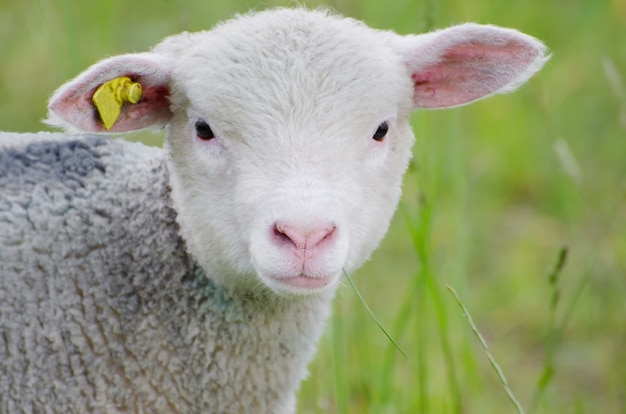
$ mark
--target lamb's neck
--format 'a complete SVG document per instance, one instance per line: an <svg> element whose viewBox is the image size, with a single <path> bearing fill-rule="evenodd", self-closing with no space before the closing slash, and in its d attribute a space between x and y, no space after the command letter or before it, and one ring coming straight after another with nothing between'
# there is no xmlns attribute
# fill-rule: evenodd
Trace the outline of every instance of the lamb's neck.
<svg viewBox="0 0 626 414"><path fill-rule="evenodd" d="M188 378L195 383L194 389L201 392L191 399L202 402L198 408L209 409L215 412L240 412L251 407L258 407L257 412L288 413L293 411L295 403L294 396L301 382L307 375L307 365L313 359L317 345L331 308L332 294L287 299L227 291L209 282L202 287L196 286L193 295L189 296L189 311L196 314L182 320L179 316L177 326L182 343L176 345L180 357L184 359ZM228 394L216 390L231 386L233 394L240 396L236 406L224 406L233 400L215 401Z"/></svg>

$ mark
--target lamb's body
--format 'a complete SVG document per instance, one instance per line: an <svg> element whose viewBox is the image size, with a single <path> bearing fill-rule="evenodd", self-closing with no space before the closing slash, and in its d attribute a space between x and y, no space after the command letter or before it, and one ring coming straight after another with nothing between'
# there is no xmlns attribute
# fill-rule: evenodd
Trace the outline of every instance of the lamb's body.
<svg viewBox="0 0 626 414"><path fill-rule="evenodd" d="M113 57L96 64L58 90L50 100L50 123L88 133L123 132L154 126L168 128L164 150L84 135L0 136L0 264L0 412L32 412L291 413L295 408L295 393L311 360L334 294L345 272L352 272L367 259L383 237L399 200L402 177L411 156L413 137L408 118L412 109L462 105L497 92L509 91L529 78L545 62L544 45L531 37L509 29L468 24L420 36L405 36L373 30L353 20L300 9L271 11L242 16L211 31L172 36L148 52Z"/></svg>
<svg viewBox="0 0 626 414"><path fill-rule="evenodd" d="M43 137L23 135L9 137L20 145L0 149L0 365L0 413L21 411L70 413L105 412L244 412L254 406L260 412L284 412L293 410L295 389L304 375L327 312L319 297L303 301L265 301L261 298L227 293L210 281L187 254L170 203L167 174L162 150L105 138L51 134Z"/></svg>

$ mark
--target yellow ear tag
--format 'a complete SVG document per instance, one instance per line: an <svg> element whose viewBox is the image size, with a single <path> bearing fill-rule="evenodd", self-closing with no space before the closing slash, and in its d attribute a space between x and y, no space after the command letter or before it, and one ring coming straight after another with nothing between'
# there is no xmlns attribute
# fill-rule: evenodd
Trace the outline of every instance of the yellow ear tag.
<svg viewBox="0 0 626 414"><path fill-rule="evenodd" d="M129 77L119 77L102 84L93 95L92 99L94 104L97 109L106 130L108 130L113 126L120 116L122 106L126 103L136 104L142 98L142 88L140 84L132 81Z"/></svg>

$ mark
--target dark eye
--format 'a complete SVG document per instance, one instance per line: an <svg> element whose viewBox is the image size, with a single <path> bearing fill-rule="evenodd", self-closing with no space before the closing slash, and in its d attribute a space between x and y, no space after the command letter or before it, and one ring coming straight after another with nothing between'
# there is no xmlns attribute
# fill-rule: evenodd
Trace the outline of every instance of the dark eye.
<svg viewBox="0 0 626 414"><path fill-rule="evenodd" d="M382 142L384 139L388 131L389 127L388 123L386 121L381 124L380 125L373 136L374 141Z"/></svg>
<svg viewBox="0 0 626 414"><path fill-rule="evenodd" d="M209 125L205 121L199 120L195 123L196 133L198 137L199 138L203 140L209 140L215 137L215 136Z"/></svg>

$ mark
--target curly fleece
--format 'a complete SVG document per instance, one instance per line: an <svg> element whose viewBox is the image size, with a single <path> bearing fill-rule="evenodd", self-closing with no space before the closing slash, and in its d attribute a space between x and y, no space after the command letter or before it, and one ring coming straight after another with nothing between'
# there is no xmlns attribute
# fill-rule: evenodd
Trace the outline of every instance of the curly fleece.
<svg viewBox="0 0 626 414"><path fill-rule="evenodd" d="M175 212L171 207L165 157L162 150L108 138L57 134L11 135L11 141L23 143L0 148L0 412L46 412L69 413L104 412L205 412L226 413L249 412L292 412L295 407L295 392L307 369L328 310L323 299L267 301L261 296L228 293L211 282L189 256L179 234Z"/></svg>

